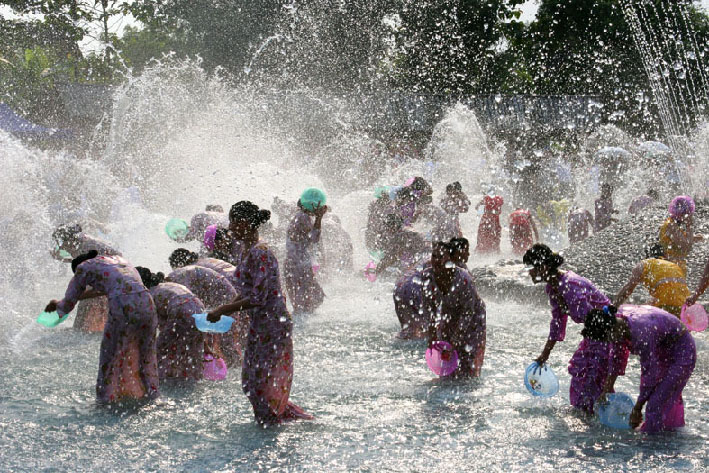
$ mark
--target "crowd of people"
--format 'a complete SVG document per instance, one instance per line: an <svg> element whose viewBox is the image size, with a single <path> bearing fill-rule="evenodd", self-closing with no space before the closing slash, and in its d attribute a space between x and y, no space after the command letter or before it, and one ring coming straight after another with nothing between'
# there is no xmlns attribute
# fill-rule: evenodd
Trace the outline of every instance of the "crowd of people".
<svg viewBox="0 0 709 473"><path fill-rule="evenodd" d="M276 201L283 230L268 225L272 213L246 200L235 203L226 215L219 206L209 205L204 212L193 217L182 241L201 240L199 253L178 247L168 258L172 272L166 275L130 263L107 243L84 232L79 225L62 225L52 234L56 245L51 255L70 264L74 273L63 299L50 301L45 311L66 315L79 303L75 327L85 332L103 332L96 389L98 401L109 404L127 399L155 398L164 379L202 380L204 359L222 358L229 367L241 363L242 388L251 403L257 421L266 424L313 417L288 399L293 378L293 322L286 300L290 302L294 315L315 312L327 297L319 281L319 255L325 216L331 213L323 191L309 187L295 204ZM684 425L682 390L692 373L697 358L693 338L678 318L683 304L693 305L709 285L709 261L696 291L692 293L686 283L686 261L694 243L702 238L693 233L694 201L689 196L677 196L669 205L669 215L658 234L658 240L633 270L628 282L613 300L587 279L563 268L564 258L542 243L531 211L516 207L508 217L513 252L522 256L533 283L544 283L551 307L550 335L536 363L546 364L556 344L566 338L567 318L584 325L582 341L569 363L571 405L591 414L597 401L614 389L615 379L624 374L629 352L639 355L642 369L640 392L630 423L647 431L669 430ZM447 341L458 354L459 364L450 377L480 377L486 350L486 308L467 265L472 249L461 228L460 215L469 211L471 202L458 181L446 186L438 206L433 204L433 190L423 177L414 177L401 186L379 189L369 209L365 246L376 260L377 275L395 274L394 309L401 326L399 338L426 340L430 349L438 341ZM612 188L604 186L593 216L587 210L571 207L568 214L569 241L575 242L613 222ZM489 192L475 206L482 210L475 249L477 255L500 252L502 197ZM236 321L225 334L208 334L198 331L192 315L206 312L210 323L230 314ZM286 240L283 279L276 252L261 238L263 229ZM645 286L652 296L651 306L622 305L639 283Z"/></svg>

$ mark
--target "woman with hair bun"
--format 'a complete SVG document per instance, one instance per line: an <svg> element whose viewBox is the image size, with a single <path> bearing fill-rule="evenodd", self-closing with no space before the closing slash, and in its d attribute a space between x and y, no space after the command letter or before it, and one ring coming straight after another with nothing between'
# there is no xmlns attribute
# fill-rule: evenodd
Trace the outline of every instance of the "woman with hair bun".
<svg viewBox="0 0 709 473"><path fill-rule="evenodd" d="M639 356L641 369L639 395L629 420L632 428L642 425L641 430L645 432L656 432L675 429L685 425L682 392L693 372L696 361L696 349L694 340L682 322L673 315L658 308L647 306L623 305L616 317L616 307L609 307L604 310L593 309L586 316L582 333L586 339L614 343L624 351L623 356L615 356L614 365L604 387L603 393L612 392L617 375L625 375L628 351ZM644 424L642 410L646 406Z"/></svg>
<svg viewBox="0 0 709 473"><path fill-rule="evenodd" d="M223 315L244 310L250 311L250 326L242 366L242 389L251 402L257 422L268 425L295 419L313 419L310 415L288 400L293 378L292 320L285 303L281 288L278 262L273 253L259 238L258 227L270 219L270 212L259 208L251 202L241 201L232 206L229 214L231 234L240 242L241 251L233 280L240 295L237 300L209 312L208 320L215 322Z"/></svg>
<svg viewBox="0 0 709 473"><path fill-rule="evenodd" d="M297 204L298 210L291 220L287 232L286 248L287 253L284 271L286 289L295 313L306 312L311 312L322 304L324 297L324 293L315 276L313 265L313 254L316 244L320 241L322 218L329 208L325 204L325 195L319 189L311 188L303 192Z"/></svg>
<svg viewBox="0 0 709 473"><path fill-rule="evenodd" d="M73 276L62 301L52 300L44 310L48 312L56 311L61 317L69 313L80 300L104 295L108 297L109 314L101 344L96 392L98 401L102 403L118 402L123 399L154 398L158 396L159 381L157 369L156 342L157 316L153 300L136 269L120 256L99 256L95 250L74 259L72 263Z"/></svg>
<svg viewBox="0 0 709 473"><path fill-rule="evenodd" d="M541 354L535 361L540 364L546 363L556 343L565 339L566 326L568 317L577 323L583 323L586 314L593 309L598 309L611 304L610 300L588 280L570 271L560 271L559 267L564 263L564 258L543 244L535 244L525 254L523 258L524 264L530 267L529 274L534 283L546 282L545 290L550 300L552 317L548 339ZM611 344L584 338L581 342L569 363L568 370L572 378L570 388L570 400L572 405L588 413L592 413L595 401L602 392L603 385L608 375L609 360L613 354Z"/></svg>
<svg viewBox="0 0 709 473"><path fill-rule="evenodd" d="M152 273L148 268L136 267L145 286L149 289L155 304L158 320L159 334L157 340L157 348L158 370L160 379L175 378L194 380L200 380L203 376L203 364L205 335L196 328L193 314L205 313L204 305L199 298L183 285L171 282L165 282L163 273Z"/></svg>

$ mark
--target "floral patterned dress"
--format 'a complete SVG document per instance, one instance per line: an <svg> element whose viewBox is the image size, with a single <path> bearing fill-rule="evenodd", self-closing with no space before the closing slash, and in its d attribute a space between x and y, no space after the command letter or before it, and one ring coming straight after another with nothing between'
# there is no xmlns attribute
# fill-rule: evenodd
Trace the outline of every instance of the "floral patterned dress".
<svg viewBox="0 0 709 473"><path fill-rule="evenodd" d="M100 348L99 369L96 388L98 402L115 402L127 398L157 397L159 393L156 347L157 316L154 303L149 291L143 285L139 274L126 260L119 256L99 256L78 265L64 297L59 303L57 311L61 315L69 313L75 306L79 298L89 286L107 295L109 308L109 314Z"/></svg>
<svg viewBox="0 0 709 473"><path fill-rule="evenodd" d="M195 380L202 379L204 350L204 334L197 329L192 315L205 312L204 304L185 286L175 283L167 282L155 286L150 289L157 311L159 332L157 343L158 368L160 379L171 378L179 378Z"/></svg>
<svg viewBox="0 0 709 473"><path fill-rule="evenodd" d="M260 242L245 250L235 271L234 278L240 295L256 307L250 311L250 324L247 343L242 364L242 388L252 404L255 416L259 423L272 424L294 419L313 419L295 404L288 401L293 377L292 319L286 307L285 300L281 290L278 262L270 249L264 243Z"/></svg>
<svg viewBox="0 0 709 473"><path fill-rule="evenodd" d="M500 215L502 206L504 202L502 196L485 196L483 200L484 206L484 213L481 218L478 229L477 242L476 251L480 253L499 253L500 249L501 233Z"/></svg>
<svg viewBox="0 0 709 473"><path fill-rule="evenodd" d="M74 320L73 329L89 333L103 332L106 321L109 313L108 299L104 296L94 298L80 301L77 308L77 312ZM73 259L74 258L95 249L100 255L117 256L123 256L120 252L112 247L109 243L105 241L82 232L78 237L79 244L76 248L69 251Z"/></svg>

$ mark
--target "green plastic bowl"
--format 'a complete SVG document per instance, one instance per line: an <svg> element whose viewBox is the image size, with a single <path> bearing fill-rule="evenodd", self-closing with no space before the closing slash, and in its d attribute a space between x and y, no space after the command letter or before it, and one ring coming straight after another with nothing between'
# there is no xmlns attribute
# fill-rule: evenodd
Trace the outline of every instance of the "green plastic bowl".
<svg viewBox="0 0 709 473"><path fill-rule="evenodd" d="M68 319L68 314L66 314L62 317L59 316L57 311L49 313L47 312L43 312L38 316L37 321L40 324L50 328L58 325Z"/></svg>
<svg viewBox="0 0 709 473"><path fill-rule="evenodd" d="M310 187L306 189L301 195L300 200L301 206L307 210L311 211L315 211L317 207L326 205L327 200L325 194L322 190L315 188Z"/></svg>
<svg viewBox="0 0 709 473"><path fill-rule="evenodd" d="M175 241L184 239L186 237L189 228L187 223L184 219L178 218L171 218L167 223L165 227L165 231L170 238Z"/></svg>

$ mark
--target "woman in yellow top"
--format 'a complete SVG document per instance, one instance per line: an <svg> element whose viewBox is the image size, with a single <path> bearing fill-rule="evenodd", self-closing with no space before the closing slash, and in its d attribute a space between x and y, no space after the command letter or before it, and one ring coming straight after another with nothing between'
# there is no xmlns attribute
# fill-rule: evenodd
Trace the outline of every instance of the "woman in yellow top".
<svg viewBox="0 0 709 473"><path fill-rule="evenodd" d="M630 279L621 290L614 301L614 305L618 307L627 300L638 284L642 283L647 289L652 297L651 305L662 309L679 317L682 306L690 295L686 280L686 271L676 263L664 259L665 256L663 246L655 243L647 252L648 258L638 263L632 271Z"/></svg>
<svg viewBox="0 0 709 473"><path fill-rule="evenodd" d="M669 206L669 216L660 228L659 237L660 244L663 246L667 259L678 264L686 271L686 261L688 256L692 249L694 243L703 239L703 235L695 235L693 231L693 214L695 210L695 204L692 198L686 195L681 195L674 198Z"/></svg>

